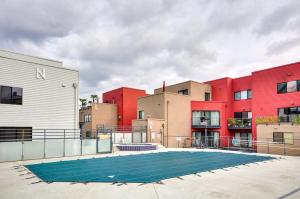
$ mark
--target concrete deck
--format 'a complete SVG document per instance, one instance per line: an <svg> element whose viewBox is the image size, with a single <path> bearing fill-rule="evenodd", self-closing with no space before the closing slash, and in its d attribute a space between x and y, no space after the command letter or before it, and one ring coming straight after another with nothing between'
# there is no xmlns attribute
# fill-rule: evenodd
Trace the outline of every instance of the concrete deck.
<svg viewBox="0 0 300 199"><path fill-rule="evenodd" d="M189 198L193 199L198 198L281 198L300 198L300 157L278 156L277 160L251 164L247 166L241 166L224 170L215 170L214 173L206 172L195 175L190 175L179 178L168 179L163 181L163 184L151 183L153 184L124 184L98 183L79 184L65 183L53 183L49 184L42 182L31 174L27 174L27 171L20 165L33 163L50 162L60 160L96 157L111 156L111 154L104 155L77 157L27 161L0 163L0 199L12 199L16 198L29 199L53 198L58 199L65 199L70 198L74 199L97 198L105 199L112 198L128 199L132 198L145 199L166 199ZM124 155L130 153L122 152Z"/></svg>

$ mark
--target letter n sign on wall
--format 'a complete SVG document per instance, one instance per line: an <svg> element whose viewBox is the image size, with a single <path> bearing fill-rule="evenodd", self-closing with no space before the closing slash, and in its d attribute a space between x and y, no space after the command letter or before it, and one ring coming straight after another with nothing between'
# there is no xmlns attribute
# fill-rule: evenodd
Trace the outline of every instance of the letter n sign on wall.
<svg viewBox="0 0 300 199"><path fill-rule="evenodd" d="M41 79L41 78L45 80L46 78L46 72L45 68L36 68L36 77L37 79Z"/></svg>

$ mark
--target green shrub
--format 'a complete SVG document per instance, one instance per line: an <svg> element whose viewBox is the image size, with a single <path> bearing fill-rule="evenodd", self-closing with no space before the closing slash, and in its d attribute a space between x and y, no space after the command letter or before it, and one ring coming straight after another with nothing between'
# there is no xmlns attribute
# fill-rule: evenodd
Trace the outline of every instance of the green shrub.
<svg viewBox="0 0 300 199"><path fill-rule="evenodd" d="M274 124L279 122L278 119L278 117L276 116L259 116L261 117L257 117L255 121L256 121L256 124Z"/></svg>
<svg viewBox="0 0 300 199"><path fill-rule="evenodd" d="M293 124L300 124L300 116L299 116L295 118L294 117Z"/></svg>

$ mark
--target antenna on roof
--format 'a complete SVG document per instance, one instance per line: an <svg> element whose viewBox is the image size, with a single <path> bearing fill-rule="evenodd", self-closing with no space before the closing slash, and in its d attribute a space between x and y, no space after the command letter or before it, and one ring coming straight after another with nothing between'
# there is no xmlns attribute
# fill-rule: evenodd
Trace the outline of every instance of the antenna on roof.
<svg viewBox="0 0 300 199"><path fill-rule="evenodd" d="M163 81L163 92L165 92L165 81Z"/></svg>

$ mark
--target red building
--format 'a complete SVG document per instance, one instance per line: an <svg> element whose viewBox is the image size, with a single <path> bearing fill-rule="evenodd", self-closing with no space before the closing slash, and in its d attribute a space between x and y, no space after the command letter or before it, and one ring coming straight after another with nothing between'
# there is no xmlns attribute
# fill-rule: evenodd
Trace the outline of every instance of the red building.
<svg viewBox="0 0 300 199"><path fill-rule="evenodd" d="M103 101L104 103L108 103L117 104L118 120L118 125L121 126L131 126L132 122L132 120L137 119L137 100L139 97L143 97L147 95L145 90L136 89L132 88L122 87L117 89L116 89L103 93Z"/></svg>
<svg viewBox="0 0 300 199"><path fill-rule="evenodd" d="M246 141L243 143L238 143L239 146L252 147L252 141L257 139L255 120L259 117L269 116L276 117L281 121L285 122L289 122L294 118L300 115L300 62L291 64L253 72L250 76L235 78L224 78L205 82L211 85L211 97L206 101L191 101L192 121L192 137L203 139L206 128L209 138L208 144L212 145L216 143L212 140L220 138L220 145L237 144L232 142L232 138ZM193 122L199 117L203 119L205 125L199 125Z"/></svg>

